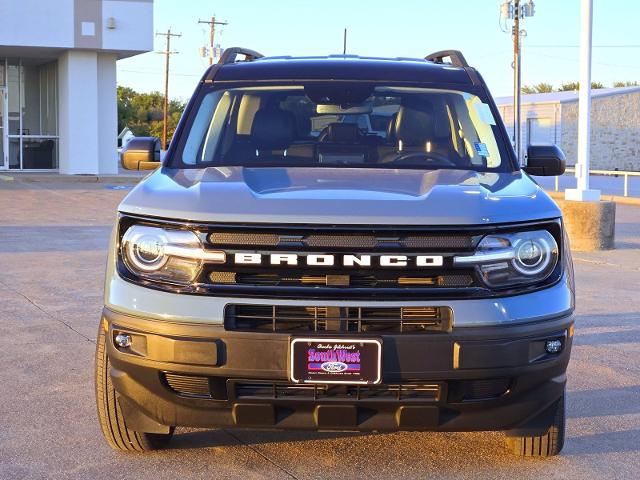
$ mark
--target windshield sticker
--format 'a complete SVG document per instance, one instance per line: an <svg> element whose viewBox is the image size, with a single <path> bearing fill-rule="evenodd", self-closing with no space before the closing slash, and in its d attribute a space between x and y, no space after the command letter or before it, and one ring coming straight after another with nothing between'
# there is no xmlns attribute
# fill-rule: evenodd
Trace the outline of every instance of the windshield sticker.
<svg viewBox="0 0 640 480"><path fill-rule="evenodd" d="M474 103L475 108L481 120L485 123L491 125L497 125L494 117L488 104L484 103Z"/></svg>
<svg viewBox="0 0 640 480"><path fill-rule="evenodd" d="M474 147L477 154L484 157L489 157L489 152L486 144L484 143L478 142L474 142Z"/></svg>

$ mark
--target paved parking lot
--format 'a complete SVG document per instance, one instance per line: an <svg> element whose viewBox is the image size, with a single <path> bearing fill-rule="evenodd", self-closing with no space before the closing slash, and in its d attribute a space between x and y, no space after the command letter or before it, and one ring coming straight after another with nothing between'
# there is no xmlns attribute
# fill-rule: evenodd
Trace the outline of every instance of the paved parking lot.
<svg viewBox="0 0 640 480"><path fill-rule="evenodd" d="M93 394L93 356L95 335L102 302L102 280L107 240L117 205L127 190L107 188L102 184L27 183L0 180L0 479L84 479L297 478L524 478L539 479L638 478L640 466L640 207L618 206L616 251L574 255L578 286L576 337L569 371L568 436L563 456L547 460L522 460L501 453L502 435L497 433L449 434L425 433L371 434L293 433L218 430L214 431L179 430L170 450L144 455L111 452L102 438L96 418Z"/></svg>

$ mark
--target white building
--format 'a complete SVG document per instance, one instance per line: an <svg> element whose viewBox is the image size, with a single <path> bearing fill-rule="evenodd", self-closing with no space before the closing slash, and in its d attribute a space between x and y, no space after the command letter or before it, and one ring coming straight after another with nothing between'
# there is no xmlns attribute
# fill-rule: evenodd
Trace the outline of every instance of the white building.
<svg viewBox="0 0 640 480"><path fill-rule="evenodd" d="M592 90L591 129L591 168L609 170L633 170L640 171L640 87L624 87ZM565 152L568 165L574 165L577 159L578 117L578 92L567 91L525 95L521 95L521 155L525 153L528 145L543 144L556 144ZM513 136L513 97L496 97L496 103L509 134Z"/></svg>
<svg viewBox="0 0 640 480"><path fill-rule="evenodd" d="M153 0L0 0L0 138L0 170L56 170L65 174L113 174L118 172L117 134L116 60L153 50Z"/></svg>

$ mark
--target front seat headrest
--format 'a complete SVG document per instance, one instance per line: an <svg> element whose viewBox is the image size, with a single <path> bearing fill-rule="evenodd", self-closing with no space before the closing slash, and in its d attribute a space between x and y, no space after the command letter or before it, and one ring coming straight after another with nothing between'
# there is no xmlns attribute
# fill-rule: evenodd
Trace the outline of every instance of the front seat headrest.
<svg viewBox="0 0 640 480"><path fill-rule="evenodd" d="M283 110L275 108L265 108L257 111L254 117L251 130L251 138L257 149L262 150L283 150L288 148L293 143L295 128L294 119L292 114Z"/></svg>
<svg viewBox="0 0 640 480"><path fill-rule="evenodd" d="M433 106L428 101L420 100L410 100L403 103L398 111L395 126L395 136L397 140L402 141L404 146L422 146L426 142L433 139L434 135L434 117Z"/></svg>

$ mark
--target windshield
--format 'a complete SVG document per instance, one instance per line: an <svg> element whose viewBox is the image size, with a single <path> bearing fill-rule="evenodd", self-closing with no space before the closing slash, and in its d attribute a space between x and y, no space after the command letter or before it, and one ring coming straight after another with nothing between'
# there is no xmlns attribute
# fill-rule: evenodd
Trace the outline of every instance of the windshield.
<svg viewBox="0 0 640 480"><path fill-rule="evenodd" d="M186 137L177 149L175 160L185 167L234 166L266 167L279 166L409 168L429 169L448 168L488 171L512 169L500 141L499 131L489 105L473 94L451 90L350 84L247 87L216 89L204 94L187 128Z"/></svg>

